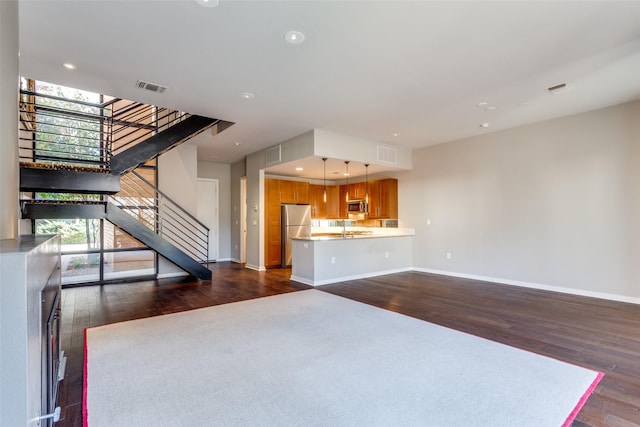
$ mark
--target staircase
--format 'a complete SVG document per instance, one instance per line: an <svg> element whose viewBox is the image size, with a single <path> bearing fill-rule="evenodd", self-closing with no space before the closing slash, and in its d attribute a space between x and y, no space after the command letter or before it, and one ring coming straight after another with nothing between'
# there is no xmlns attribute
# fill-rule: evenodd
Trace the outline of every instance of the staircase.
<svg viewBox="0 0 640 427"><path fill-rule="evenodd" d="M201 280L211 280L211 271L202 265L208 258L208 228L137 173L136 168L177 146L203 131L215 126L219 132L233 124L224 121L115 98L99 104L74 100L23 90L21 94L20 117L20 192L99 194L101 201L22 200L22 218L34 219L98 218L108 220L191 275Z"/></svg>

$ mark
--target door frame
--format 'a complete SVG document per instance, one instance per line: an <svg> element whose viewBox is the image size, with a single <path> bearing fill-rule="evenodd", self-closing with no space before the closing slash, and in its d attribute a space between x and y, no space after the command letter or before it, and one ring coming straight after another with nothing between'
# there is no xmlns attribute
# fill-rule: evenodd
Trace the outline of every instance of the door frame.
<svg viewBox="0 0 640 427"><path fill-rule="evenodd" d="M247 263L246 254L247 222L247 180L245 176L240 179L240 221L239 228L240 252L239 259L240 263L245 264Z"/></svg>

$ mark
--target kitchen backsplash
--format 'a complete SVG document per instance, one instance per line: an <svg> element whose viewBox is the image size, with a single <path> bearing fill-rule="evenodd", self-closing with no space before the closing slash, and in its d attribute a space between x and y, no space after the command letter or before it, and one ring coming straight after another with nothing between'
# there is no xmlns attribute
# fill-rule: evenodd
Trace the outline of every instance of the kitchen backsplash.
<svg viewBox="0 0 640 427"><path fill-rule="evenodd" d="M311 223L312 227L359 227L382 228L398 228L398 220L345 220L339 219L337 220L312 220Z"/></svg>

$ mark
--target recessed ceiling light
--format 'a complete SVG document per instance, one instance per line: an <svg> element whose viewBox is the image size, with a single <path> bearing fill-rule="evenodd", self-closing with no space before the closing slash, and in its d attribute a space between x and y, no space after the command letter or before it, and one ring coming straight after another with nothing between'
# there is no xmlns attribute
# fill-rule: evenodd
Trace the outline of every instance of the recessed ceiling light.
<svg viewBox="0 0 640 427"><path fill-rule="evenodd" d="M256 95L250 92L244 92L240 94L241 97L245 99L254 99Z"/></svg>
<svg viewBox="0 0 640 427"><path fill-rule="evenodd" d="M242 144L239 142L235 142L234 144L235 146L239 146Z"/></svg>
<svg viewBox="0 0 640 427"><path fill-rule="evenodd" d="M294 44L299 44L303 43L305 39L305 35L302 33L298 31L290 30L292 31L288 31L284 34L284 38L287 43Z"/></svg>
<svg viewBox="0 0 640 427"><path fill-rule="evenodd" d="M70 63L64 63L61 65L67 69L71 70L75 70L77 68L74 64Z"/></svg>
<svg viewBox="0 0 640 427"><path fill-rule="evenodd" d="M479 126L482 128L488 128L490 125L490 123L483 123Z"/></svg>
<svg viewBox="0 0 640 427"><path fill-rule="evenodd" d="M398 133L394 133L393 136L396 137L400 136L400 134Z"/></svg>
<svg viewBox="0 0 640 427"><path fill-rule="evenodd" d="M296 167L295 170L298 171L302 171L305 169L301 167Z"/></svg>
<svg viewBox="0 0 640 427"><path fill-rule="evenodd" d="M487 106L488 104L488 102L486 102L482 101L484 102L479 102L477 105L478 107L483 108Z"/></svg>
<svg viewBox="0 0 640 427"><path fill-rule="evenodd" d="M492 111L496 110L496 107L494 106L487 106L485 109L485 111Z"/></svg>
<svg viewBox="0 0 640 427"><path fill-rule="evenodd" d="M219 0L195 0L196 2L197 3L202 6L211 8L216 7L219 5Z"/></svg>

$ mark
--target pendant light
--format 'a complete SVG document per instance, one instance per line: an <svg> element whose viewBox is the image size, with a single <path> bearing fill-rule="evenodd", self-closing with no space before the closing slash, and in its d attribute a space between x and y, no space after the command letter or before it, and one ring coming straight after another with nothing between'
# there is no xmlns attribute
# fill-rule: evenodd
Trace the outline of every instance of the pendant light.
<svg viewBox="0 0 640 427"><path fill-rule="evenodd" d="M327 199L326 182L326 162L327 158L325 157L326 158L322 158L323 162L323 200L325 204L327 203Z"/></svg>
<svg viewBox="0 0 640 427"><path fill-rule="evenodd" d="M366 209L368 210L369 197L368 190L368 170L369 164L365 164L365 203L367 204L367 208Z"/></svg>
<svg viewBox="0 0 640 427"><path fill-rule="evenodd" d="M345 172L346 180L346 195L345 197L347 203L349 200L349 175L348 166L350 162L349 161L345 161L346 169L346 174Z"/></svg>

